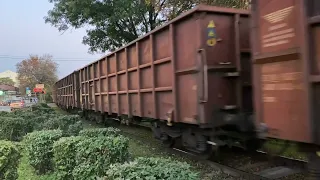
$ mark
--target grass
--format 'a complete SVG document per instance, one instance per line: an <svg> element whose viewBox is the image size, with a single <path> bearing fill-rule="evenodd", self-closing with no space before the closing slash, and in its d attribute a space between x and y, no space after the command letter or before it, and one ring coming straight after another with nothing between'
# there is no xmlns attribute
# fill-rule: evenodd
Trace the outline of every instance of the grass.
<svg viewBox="0 0 320 180"><path fill-rule="evenodd" d="M58 107L52 107L52 109L54 109L57 113L66 115L69 114L71 114L67 112Z"/></svg>
<svg viewBox="0 0 320 180"><path fill-rule="evenodd" d="M27 156L25 152L22 152L22 158L20 160L20 164L18 168L18 173L19 175L18 180L55 180L55 178L53 174L51 174L40 176L36 175L35 171L34 171L33 167L28 164L28 160Z"/></svg>
<svg viewBox="0 0 320 180"><path fill-rule="evenodd" d="M28 160L25 153L22 153L22 158L20 160L20 164L18 170L19 177L18 180L40 180L40 178L36 175L35 174L33 168L28 164Z"/></svg>
<svg viewBox="0 0 320 180"><path fill-rule="evenodd" d="M285 144L285 142L280 140L268 140L264 145L262 149L268 152L274 153L278 153L282 148L282 147L287 146L287 147L284 151L279 154L280 155L291 158L299 159L303 160L307 160L307 157L305 153L300 152L297 144L293 143Z"/></svg>

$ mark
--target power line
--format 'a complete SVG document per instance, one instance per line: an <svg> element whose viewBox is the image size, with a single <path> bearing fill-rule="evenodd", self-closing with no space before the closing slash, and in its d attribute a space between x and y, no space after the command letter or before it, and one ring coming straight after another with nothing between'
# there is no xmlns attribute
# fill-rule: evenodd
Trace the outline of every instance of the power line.
<svg viewBox="0 0 320 180"><path fill-rule="evenodd" d="M94 59L80 58L53 58L53 60L58 61L86 61L86 62L90 61L94 61ZM0 55L0 59L7 59L20 60L27 59L30 57L26 56L16 56L4 55Z"/></svg>
<svg viewBox="0 0 320 180"><path fill-rule="evenodd" d="M90 62L95 60L75 60L77 59L73 60L61 60L51 59L57 62L68 62L75 61ZM8 59L19 60L23 60L28 58L8 58L0 57L0 59Z"/></svg>
<svg viewBox="0 0 320 180"><path fill-rule="evenodd" d="M20 56L10 55L0 54L0 57L6 57L21 58L29 58L30 56L29 55L25 56ZM68 57L59 57L55 59L88 59L86 58L82 58L84 57L80 58L76 58L70 57L72 58Z"/></svg>

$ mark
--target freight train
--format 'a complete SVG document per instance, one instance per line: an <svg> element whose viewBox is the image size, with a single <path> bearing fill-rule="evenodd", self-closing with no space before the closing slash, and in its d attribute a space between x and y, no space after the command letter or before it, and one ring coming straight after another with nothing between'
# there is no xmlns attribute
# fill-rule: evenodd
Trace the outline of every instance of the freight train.
<svg viewBox="0 0 320 180"><path fill-rule="evenodd" d="M154 136L170 148L178 138L185 148L201 157L207 157L218 148L222 146L240 146L250 150L257 150L267 138L273 138L298 142L303 150L311 154L310 164L315 171L320 172L319 154L320 132L316 130L319 125L317 109L320 100L317 94L319 78L317 44L319 18L315 7L320 7L320 3L316 1L290 0L252 0L251 11L202 5L196 7L184 13L173 20L100 59L85 66L56 82L54 94L55 104L66 109L79 109L87 116L99 122L112 118L124 120L128 123L139 123L145 118L151 123Z"/></svg>

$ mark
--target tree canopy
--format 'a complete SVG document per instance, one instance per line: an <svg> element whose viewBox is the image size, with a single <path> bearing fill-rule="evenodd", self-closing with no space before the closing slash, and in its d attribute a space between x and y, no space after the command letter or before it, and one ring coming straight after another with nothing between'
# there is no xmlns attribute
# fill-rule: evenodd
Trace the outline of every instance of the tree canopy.
<svg viewBox="0 0 320 180"><path fill-rule="evenodd" d="M45 18L45 22L50 24L55 27L60 31L64 32L70 28L74 28L76 29L86 27L87 29L87 35L82 39L84 44L89 45L89 52L101 52L112 51L134 40L140 36L148 32L179 15L183 12L190 9L200 3L218 6L241 8L247 8L249 0L49 0L49 2L54 4L54 8L50 10Z"/></svg>
<svg viewBox="0 0 320 180"><path fill-rule="evenodd" d="M29 86L32 90L34 88L36 84L44 84L46 89L50 90L53 84L58 80L57 71L58 65L52 60L52 56L48 55L39 56L37 55L30 55L30 57L29 58L18 63L17 62L16 68L17 66L18 79L20 84L19 88L23 94L24 92L25 94L25 88Z"/></svg>
<svg viewBox="0 0 320 180"><path fill-rule="evenodd" d="M14 82L11 78L7 77L2 77L4 78L0 78L0 85L7 85L14 86L15 83Z"/></svg>

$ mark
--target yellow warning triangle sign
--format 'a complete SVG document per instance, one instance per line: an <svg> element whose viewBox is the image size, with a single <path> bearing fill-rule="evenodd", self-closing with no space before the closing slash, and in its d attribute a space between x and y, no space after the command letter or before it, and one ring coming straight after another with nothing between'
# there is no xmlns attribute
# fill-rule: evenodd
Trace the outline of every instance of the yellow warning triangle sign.
<svg viewBox="0 0 320 180"><path fill-rule="evenodd" d="M209 37L214 37L215 35L216 34L212 31L211 30L208 34Z"/></svg>
<svg viewBox="0 0 320 180"><path fill-rule="evenodd" d="M215 24L213 20L211 20L208 25L208 28L214 28L215 26Z"/></svg>

